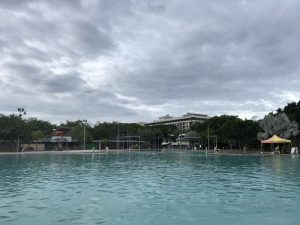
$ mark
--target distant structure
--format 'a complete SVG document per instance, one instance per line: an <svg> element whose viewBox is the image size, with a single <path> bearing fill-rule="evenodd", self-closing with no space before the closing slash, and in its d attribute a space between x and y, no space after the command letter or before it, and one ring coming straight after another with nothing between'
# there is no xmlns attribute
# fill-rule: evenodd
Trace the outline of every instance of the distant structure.
<svg viewBox="0 0 300 225"><path fill-rule="evenodd" d="M186 113L186 114L180 117L173 117L168 114L164 116L159 118L159 119L152 122L146 123L145 124L146 126L150 126L169 125L176 125L179 129L181 131L186 131L191 129L192 124L200 122L200 123L210 118L208 115L195 113Z"/></svg>

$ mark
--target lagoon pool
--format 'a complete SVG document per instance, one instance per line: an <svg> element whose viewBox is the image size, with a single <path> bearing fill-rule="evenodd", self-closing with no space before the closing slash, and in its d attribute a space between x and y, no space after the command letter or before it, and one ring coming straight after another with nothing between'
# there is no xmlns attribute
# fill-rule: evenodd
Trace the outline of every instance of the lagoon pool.
<svg viewBox="0 0 300 225"><path fill-rule="evenodd" d="M185 152L162 153L158 152L124 152L122 153L94 154L38 154L0 155L0 225L9 225L86 224L121 225L182 225L189 224L202 225L300 225L300 156L254 156L206 155L201 153Z"/></svg>

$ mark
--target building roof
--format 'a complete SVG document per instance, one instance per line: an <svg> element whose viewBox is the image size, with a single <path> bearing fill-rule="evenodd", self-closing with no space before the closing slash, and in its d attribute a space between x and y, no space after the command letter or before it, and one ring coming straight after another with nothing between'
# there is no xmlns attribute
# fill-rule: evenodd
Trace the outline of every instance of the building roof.
<svg viewBox="0 0 300 225"><path fill-rule="evenodd" d="M208 115L195 113L186 113L185 115L178 117L173 117L168 114L165 116L161 117L157 120L154 120L153 122L145 123L147 124L151 124L160 123L176 121L180 120L193 119L209 119L210 117Z"/></svg>

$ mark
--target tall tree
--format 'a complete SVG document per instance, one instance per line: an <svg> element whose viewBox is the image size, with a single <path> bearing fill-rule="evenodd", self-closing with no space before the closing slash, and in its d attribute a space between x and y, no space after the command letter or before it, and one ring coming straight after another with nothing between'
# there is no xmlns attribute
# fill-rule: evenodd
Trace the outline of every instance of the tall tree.
<svg viewBox="0 0 300 225"><path fill-rule="evenodd" d="M295 121L290 121L288 117L285 113L281 113L277 114L272 114L266 115L263 119L259 121L259 125L263 130L265 132L258 132L257 136L258 140L262 140L270 137L271 136L276 135L283 138L290 138L295 136L299 134L298 125Z"/></svg>
<svg viewBox="0 0 300 225"><path fill-rule="evenodd" d="M243 120L235 116L221 115L223 116L216 116L211 118L203 123L197 123L192 126L192 130L197 131L200 136L206 139L208 134L208 127L209 129L209 133L213 136L217 136L218 140L218 146L228 148L232 146L239 146L246 145L256 147L257 143L256 134L260 130L256 121L248 120Z"/></svg>
<svg viewBox="0 0 300 225"><path fill-rule="evenodd" d="M30 118L26 120L25 121L26 125L28 129L28 131L30 131L31 136L31 140L36 140L37 136L39 137L38 139L40 139L51 136L53 132L53 130L56 126L47 121L39 120L35 118Z"/></svg>
<svg viewBox="0 0 300 225"><path fill-rule="evenodd" d="M13 141L18 139L25 140L30 140L31 138L31 133L25 121L20 117L16 115L11 115L7 116L3 115L0 115L0 140L6 140Z"/></svg>

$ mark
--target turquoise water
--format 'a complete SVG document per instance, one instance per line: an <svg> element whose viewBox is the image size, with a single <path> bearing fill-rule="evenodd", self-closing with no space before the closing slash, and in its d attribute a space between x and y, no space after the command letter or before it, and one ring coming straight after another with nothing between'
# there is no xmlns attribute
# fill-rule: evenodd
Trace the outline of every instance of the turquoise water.
<svg viewBox="0 0 300 225"><path fill-rule="evenodd" d="M159 225L182 225L186 224L209 225L300 225L300 157L294 156L242 156L212 155L206 156L199 153L169 153L148 152L130 153L117 153L98 155L37 154L13 155L0 155L0 225L88 224L105 224L140 225L144 224Z"/></svg>

